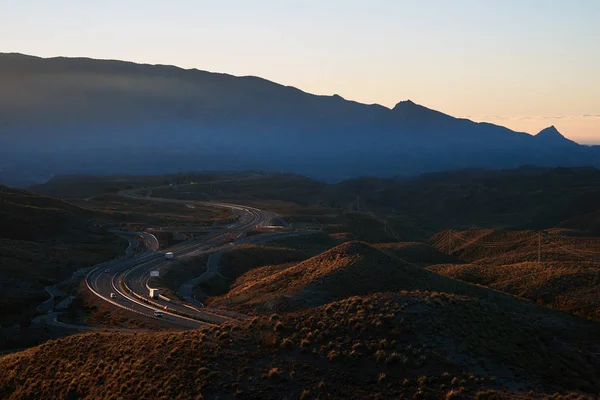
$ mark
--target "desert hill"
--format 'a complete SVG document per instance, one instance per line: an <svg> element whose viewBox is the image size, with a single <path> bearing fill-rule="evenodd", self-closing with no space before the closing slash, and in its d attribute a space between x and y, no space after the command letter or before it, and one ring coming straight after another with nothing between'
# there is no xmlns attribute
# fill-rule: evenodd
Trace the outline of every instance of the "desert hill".
<svg viewBox="0 0 600 400"><path fill-rule="evenodd" d="M539 304L598 320L600 316L600 301L597 294L600 289L600 238L581 236L576 232L556 229L541 233L533 231L515 231L503 229L475 229L461 232L450 231L442 232L431 238L430 243L441 250L451 251L453 256L464 263L432 265L426 268L437 273L464 281L487 286L491 288L535 301Z"/></svg>
<svg viewBox="0 0 600 400"><path fill-rule="evenodd" d="M368 177L350 180L329 186L331 206L346 207L360 197L361 210L372 211L381 216L387 215L388 225L401 233L413 225L416 235L404 239L426 239L435 233L447 229L465 230L472 227L510 227L520 229L552 228L557 226L584 230L594 233L600 232L600 221L598 214L600 199L600 170L593 168L551 168L524 167L498 171L471 169L425 174L415 177L397 177L394 181Z"/></svg>
<svg viewBox="0 0 600 400"><path fill-rule="evenodd" d="M0 186L0 237L23 240L36 240L67 233L71 229L80 229L85 228L86 218L90 219L99 215L91 211L73 205L55 198L40 195L26 190L9 188Z"/></svg>
<svg viewBox="0 0 600 400"><path fill-rule="evenodd" d="M28 320L37 305L49 297L44 288L70 276L70 274L79 268L96 264L122 254L128 242L93 224L92 220L97 219L108 218L108 214L85 209L52 197L42 196L28 191L0 186L0 302L3 306L3 311L0 317L0 325L5 326L20 320ZM0 348L5 344L0 339Z"/></svg>
<svg viewBox="0 0 600 400"><path fill-rule="evenodd" d="M286 310L316 306L355 295L362 295L379 292L406 290L425 290L474 295L487 298L488 293L483 289L435 274L420 267L397 258L365 243L353 241L344 243L309 259L295 264L287 264L281 268L265 267L251 270L236 280L227 294L210 300L211 304L234 308L247 312L278 310Z"/></svg>
<svg viewBox="0 0 600 400"><path fill-rule="evenodd" d="M539 264L535 262L525 262L513 264L503 264L493 265L483 262L468 264L438 265L428 267L431 271L450 277L487 286L491 288L535 301L541 305L546 305L552 308L569 312L600 321L600 301L597 294L600 289L600 271L597 266L574 261L548 261Z"/></svg>
<svg viewBox="0 0 600 400"><path fill-rule="evenodd" d="M36 185L32 190L49 195L64 197L102 195L105 188L141 187L169 182L202 182L202 185L188 186L177 191L167 188L155 191L156 196L206 200L217 199L251 205L277 212L293 224L314 226L318 225L329 226L328 232L333 234L350 232L353 239L371 242L424 241L439 232L448 229L464 230L473 227L507 227L519 229L545 229L557 227L578 229L593 234L600 232L600 170L593 168L552 168L524 167L515 169L497 171L476 169L459 170L390 179L363 177L331 184L292 174L268 173L241 173L183 174L149 178L126 176L93 177L87 176L66 176L54 178L42 185ZM373 218L370 212L380 217L379 221ZM386 228L381 218L387 220Z"/></svg>
<svg viewBox="0 0 600 400"><path fill-rule="evenodd" d="M270 245L252 245L246 244L223 253L219 263L219 269L221 273L230 278L236 278L251 269L269 264L280 264L297 261L301 261L309 257L308 253L300 250Z"/></svg>
<svg viewBox="0 0 600 400"><path fill-rule="evenodd" d="M415 242L400 242L396 243L378 243L373 246L393 256L423 267L430 265L448 263L446 264L463 263L460 259L449 255L438 249L425 243Z"/></svg>
<svg viewBox="0 0 600 400"><path fill-rule="evenodd" d="M526 258L519 261L533 261L530 257L534 254L537 259L537 254L539 238L537 231L513 230L501 228L476 228L463 231L455 231L453 230L443 231L431 237L428 242L434 247L443 252L451 254L464 261L483 260L494 262L494 260L504 260L510 256L518 255Z"/></svg>
<svg viewBox="0 0 600 400"><path fill-rule="evenodd" d="M412 292L354 297L297 313L260 317L246 323L184 332L122 334L98 333L72 336L0 358L0 397L10 399L34 397L51 398L103 398L129 396L160 399L197 398L280 398L282 393L289 393L291 398L397 398L406 397L429 398L478 398L537 399L557 393L586 392L591 395L571 394L579 398L590 398L600 390L600 361L589 341L598 330L597 326L548 311L548 318L541 319L526 313L507 313L492 302L448 294Z"/></svg>

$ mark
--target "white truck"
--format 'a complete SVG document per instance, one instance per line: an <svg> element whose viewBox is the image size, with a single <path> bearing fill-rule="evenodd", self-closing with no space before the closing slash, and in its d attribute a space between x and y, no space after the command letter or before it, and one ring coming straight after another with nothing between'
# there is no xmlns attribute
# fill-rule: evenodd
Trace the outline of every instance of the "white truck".
<svg viewBox="0 0 600 400"><path fill-rule="evenodd" d="M170 260L174 259L174 253L172 252L169 252L165 253L165 258L166 260Z"/></svg>
<svg viewBox="0 0 600 400"><path fill-rule="evenodd" d="M149 288L149 297L154 299L158 298L160 293L159 289L155 288Z"/></svg>

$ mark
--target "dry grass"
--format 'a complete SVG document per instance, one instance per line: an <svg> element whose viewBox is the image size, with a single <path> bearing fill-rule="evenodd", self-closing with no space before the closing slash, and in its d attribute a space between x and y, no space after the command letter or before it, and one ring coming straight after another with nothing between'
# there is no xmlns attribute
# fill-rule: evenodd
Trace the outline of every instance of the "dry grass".
<svg viewBox="0 0 600 400"><path fill-rule="evenodd" d="M333 239L324 233L317 237L306 240L303 236L279 240L271 242L267 245L247 244L225 251L222 255L219 262L219 275L198 285L197 296L201 298L207 296L219 296L225 294L233 287L237 287L246 282L264 277L288 267L295 263L306 259L315 253L315 249L330 245Z"/></svg>
<svg viewBox="0 0 600 400"><path fill-rule="evenodd" d="M449 238L454 237L453 255L469 262L465 264L443 264L427 267L433 271L454 278L486 286L532 300L541 305L595 319L600 319L600 300L597 295L600 290L600 263L594 259L594 252L600 252L600 239L576 235L572 232L556 230L550 231L550 236L542 236L541 256L542 262L538 264L538 233L530 231L514 231L498 229L459 231L453 237L446 232L438 234L431 239L431 243L441 249L447 247ZM551 242L544 237L553 238ZM457 236L466 240L458 240Z"/></svg>
<svg viewBox="0 0 600 400"><path fill-rule="evenodd" d="M397 243L381 243L373 246L392 256L405 260L423 267L436 264L449 264L462 263L462 261L439 250L434 247L424 243L414 242L401 242Z"/></svg>
<svg viewBox="0 0 600 400"><path fill-rule="evenodd" d="M506 313L494 303L467 297L432 293L405 292L352 298L292 314L257 318L238 327L224 326L177 333L101 334L78 335L47 343L41 346L0 358L0 398L154 398L158 399L247 397L268 399L325 396L332 398L394 398L420 396L424 398L443 398L451 391L468 398L491 396L493 392L502 398L542 398L557 392L565 394L572 391L596 393L600 390L600 365L584 338L598 333L598 326L575 320L570 328L558 323L549 324L528 313ZM392 361L381 364L376 360L381 356ZM280 322L286 326L282 331L273 329ZM553 318L560 319L561 314L553 314Z"/></svg>
<svg viewBox="0 0 600 400"><path fill-rule="evenodd" d="M526 262L517 264L497 265L476 264L438 265L428 268L433 271L443 275L483 285L535 301L541 305L595 319L600 319L600 299L597 295L600 291L600 268L596 265L587 265L576 262L544 262L540 264L536 262Z"/></svg>
<svg viewBox="0 0 600 400"><path fill-rule="evenodd" d="M324 232L319 232L314 234L292 237L287 237L269 242L269 246L296 250L307 254L312 257L338 245L347 240L341 240L335 237L335 235L330 235Z"/></svg>
<svg viewBox="0 0 600 400"><path fill-rule="evenodd" d="M59 236L53 239L35 241L13 240L0 238L0 303L3 307L0 319L0 325L7 325L24 318L30 318L36 306L48 298L45 288L70 277L73 272L80 268L97 264L123 254L127 245L125 240L111 234L81 230L77 234Z"/></svg>
<svg viewBox="0 0 600 400"><path fill-rule="evenodd" d="M0 185L0 303L3 307L0 317L0 325L10 325L20 319L28 320L35 309L35 306L49 297L43 288L68 278L77 269L103 262L123 253L128 241L117 237L96 226L91 220L111 217L109 215L78 207L70 203L54 198L39 195L25 190L7 188Z"/></svg>
<svg viewBox="0 0 600 400"><path fill-rule="evenodd" d="M73 200L73 203L90 210L94 210L111 216L112 219L130 227L154 227L158 226L169 227L190 227L195 228L210 227L215 221L219 224L231 223L235 218L229 210L216 210L212 208L197 206L190 208L183 204L159 203L144 199L136 199L126 198L113 193L93 197L88 200Z"/></svg>
<svg viewBox="0 0 600 400"><path fill-rule="evenodd" d="M475 294L481 297L487 296L486 290L447 278L399 260L365 243L359 242L347 242L298 264L273 266L253 270L242 276L234 283L227 294L211 300L211 304L229 307L244 312L252 313L257 311L284 310L315 306L354 295L360 295L378 292L405 290L431 290L465 294Z"/></svg>
<svg viewBox="0 0 600 400"><path fill-rule="evenodd" d="M235 279L250 270L261 266L287 263L304 260L310 257L308 253L301 250L273 245L259 245L246 244L234 248L223 253L219 263L219 271L225 276L231 279Z"/></svg>

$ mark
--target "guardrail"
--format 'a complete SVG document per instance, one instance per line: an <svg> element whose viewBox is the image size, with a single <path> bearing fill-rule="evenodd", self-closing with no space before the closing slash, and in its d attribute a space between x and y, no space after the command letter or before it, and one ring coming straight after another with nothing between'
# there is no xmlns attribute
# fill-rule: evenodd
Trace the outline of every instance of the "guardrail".
<svg viewBox="0 0 600 400"><path fill-rule="evenodd" d="M90 284L89 277L94 273L101 269L100 267L93 270L88 273L85 279L87 288L95 295L101 299L110 303L118 307L134 313L142 315L146 317L155 319L160 320L153 316L152 316L122 305L110 299L103 296L93 288Z"/></svg>
<svg viewBox="0 0 600 400"><path fill-rule="evenodd" d="M119 308L160 321L161 319L156 317L123 305L109 298L105 297L95 289L91 279L94 276L109 264L114 262L119 259L115 259L99 264L93 269L86 274L85 279L86 285L89 291L97 297ZM167 312L186 319L206 324L213 325L213 323L205 319L203 319L192 314L182 312L168 307L152 301L136 293L128 287L123 277L121 277L120 286L123 291L122 296L126 293L135 297L144 302ZM159 244L158 239L153 235L145 232L140 235L146 243L152 242L151 246L154 251L158 250ZM160 296L166 301L171 301L166 296ZM220 236L217 233L215 237ZM113 282L113 287L116 288Z"/></svg>
<svg viewBox="0 0 600 400"><path fill-rule="evenodd" d="M166 311L167 313L177 315L183 318L206 323L211 323L207 319L162 305L134 292L127 284L127 276L136 268L123 275L119 283L123 291L122 295L137 304L133 297L145 303ZM201 204L214 207L225 208L242 212L249 216L249 221L242 220L237 229L243 229L252 226L260 226L264 224L260 222L262 210L252 207L226 203L193 201L192 204ZM97 296L110 303L119 307L148 317L156 318L122 305L103 296L94 290L89 280L90 276L100 268L96 268L86 276L86 284L89 290ZM157 237L147 232L142 232L141 236L146 244L155 252L159 249L160 245ZM125 190L118 193L122 196L133 198L149 198L138 195L134 190ZM154 198L150 199L157 202L190 203L186 200ZM209 236L210 240L214 240L225 234L219 233ZM183 249L179 251L175 251L175 254L190 253L189 249ZM217 318L232 318L225 315L206 313L213 315ZM164 301L171 302L171 300L165 296L159 295ZM118 291L113 278L111 282L114 289ZM270 213L274 216L279 217L275 214ZM147 282L145 286L149 289Z"/></svg>
<svg viewBox="0 0 600 400"><path fill-rule="evenodd" d="M147 298L136 293L128 287L125 281L125 277L121 277L120 285L126 292L132 295L145 303L150 304L163 310L169 313L178 315L178 316L197 321L209 324L214 325L214 323L206 319L204 319L195 315L187 313L171 308L162 305Z"/></svg>
<svg viewBox="0 0 600 400"><path fill-rule="evenodd" d="M85 279L86 285L89 291L93 294L99 298L112 304L113 305L125 310L141 315L145 317L154 319L160 321L160 319L152 315L147 314L126 306L122 305L117 302L103 296L97 291L96 291L91 283L90 278L96 273L97 273L106 266L106 264L114 262L116 260L111 260L97 265L97 267L93 269L86 275ZM121 286L125 291L136 295L135 293L125 286ZM205 321L200 321L205 323ZM152 236L156 239L152 234Z"/></svg>

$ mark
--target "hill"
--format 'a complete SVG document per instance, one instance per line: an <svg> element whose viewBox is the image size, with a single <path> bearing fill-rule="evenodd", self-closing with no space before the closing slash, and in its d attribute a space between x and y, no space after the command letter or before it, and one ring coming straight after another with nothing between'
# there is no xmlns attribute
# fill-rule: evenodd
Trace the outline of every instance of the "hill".
<svg viewBox="0 0 600 400"><path fill-rule="evenodd" d="M74 176L55 177L45 184L35 186L35 190L41 193L64 197L102 195L105 188L142 187L170 182L198 182L203 184L153 190L153 195L160 197L173 197L181 199L220 200L250 205L276 212L295 226L323 227L329 234L345 234L355 240L384 243L391 242L424 241L436 233L448 229L463 230L474 227L508 227L518 229L546 229L556 227L579 229L593 235L600 233L600 170L590 167L562 168L524 167L498 171L478 169L469 169L387 179L372 177L355 178L332 184L291 174L249 172L245 173L192 173L152 177L110 176L106 177Z"/></svg>
<svg viewBox="0 0 600 400"><path fill-rule="evenodd" d="M583 265L579 262L556 262L548 261L540 264L533 262L526 262L514 264L494 265L471 264L449 265L436 265L428 268L433 271L446 276L487 286L497 290L509 293L535 301L539 304L547 306L597 320L600 320L600 301L597 295L600 288L600 272L596 265Z"/></svg>
<svg viewBox="0 0 600 400"><path fill-rule="evenodd" d="M600 320L600 300L597 295L600 288L600 238L581 236L572 231L552 230L546 233L527 231L514 231L502 229L476 229L462 232L443 232L431 238L430 243L440 249L450 250L453 256L463 261L463 264L450 264L431 265L428 269L446 276L481 285L532 300L542 305L594 319Z"/></svg>
<svg viewBox="0 0 600 400"><path fill-rule="evenodd" d="M381 243L373 246L392 256L422 267L425 267L431 265L448 263L446 264L463 263L460 259L451 256L425 243L415 242L401 242L397 243Z"/></svg>
<svg viewBox="0 0 600 400"><path fill-rule="evenodd" d="M29 191L0 186L0 237L11 239L32 241L67 233L72 229L81 229L85 223L84 218L92 218L98 215L91 211L83 209L55 198L39 195Z"/></svg>
<svg viewBox="0 0 600 400"><path fill-rule="evenodd" d="M96 264L122 254L128 242L108 232L92 221L98 219L108 219L108 215L78 207L72 204L53 198L39 195L28 191L0 186L0 302L3 306L3 311L0 317L0 326L6 326L18 321L27 321L35 311L35 306L49 297L44 288L67 278L77 269ZM0 340L0 348L5 345Z"/></svg>
<svg viewBox="0 0 600 400"><path fill-rule="evenodd" d="M271 241L267 244L245 244L223 252L219 260L218 274L200 284L196 288L196 298L206 300L206 296L218 296L226 294L233 287L241 288L280 272L343 243L345 239L336 240L334 237L321 233L287 238ZM384 243L372 245L376 248L380 249L394 258L399 258L415 266L424 267L434 264L451 263L463 262L438 250L424 243ZM360 256L369 257L369 253ZM372 253L379 255L378 251Z"/></svg>
<svg viewBox="0 0 600 400"><path fill-rule="evenodd" d="M527 312L507 313L493 303L462 296L435 293L403 292L356 297L295 313L258 318L246 323L182 332L122 334L98 333L72 336L0 358L0 397L9 399L26 398L99 398L122 397L168 399L191 398L302 398L417 398L542 399L555 393L586 392L590 395L572 393L570 398L592 398L600 389L600 361L590 340L598 331L598 326L552 313L541 319Z"/></svg>
<svg viewBox="0 0 600 400"><path fill-rule="evenodd" d="M555 168L523 167L515 169L496 171L477 169L471 169L425 174L415 177L398 177L394 179L366 178L349 180L330 187L330 197L320 197L329 200L331 205L346 207L350 204L354 205L359 196L361 210L372 211L388 220L388 224L406 240L423 240L440 231L448 229L464 230L474 227L503 227L519 229L545 229L559 227L585 230L594 236L600 232L600 170L593 168Z"/></svg>
<svg viewBox="0 0 600 400"><path fill-rule="evenodd" d="M265 267L251 270L236 280L227 294L209 300L210 305L230 307L249 313L288 310L305 307L312 307L348 297L379 292L406 290L429 290L488 297L486 290L435 274L420 267L404 261L362 242L347 242L297 264L287 264L282 268Z"/></svg>
<svg viewBox="0 0 600 400"><path fill-rule="evenodd" d="M120 173L153 174L184 170L257 169L284 170L329 179L362 175L386 176L421 173L469 167L506 168L529 164L551 166L598 165L599 149L580 146L544 133L535 137L499 126L453 117L408 101L401 101L392 109L377 105L368 105L346 100L339 96L318 96L255 77L240 77L161 65L144 65L118 61L62 57L46 59L18 54L0 54L0 127L0 144L4 182L25 184L43 182L53 175L69 173Z"/></svg>

